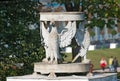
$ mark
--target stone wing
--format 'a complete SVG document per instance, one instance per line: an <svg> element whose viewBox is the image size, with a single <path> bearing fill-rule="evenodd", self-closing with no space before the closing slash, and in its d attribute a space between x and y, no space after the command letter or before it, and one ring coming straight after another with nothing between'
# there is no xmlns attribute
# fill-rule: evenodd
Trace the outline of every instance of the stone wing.
<svg viewBox="0 0 120 81"><path fill-rule="evenodd" d="M90 36L88 31L86 27L86 29L84 35L82 43L78 38L78 40L81 44L81 50L80 48L79 52L75 57L72 62L76 62L75 61L79 56L84 57L87 53L90 43Z"/></svg>
<svg viewBox="0 0 120 81"><path fill-rule="evenodd" d="M85 56L89 47L90 43L90 36L88 30L86 29L85 31L84 38L82 42L81 48L79 52L79 56L83 57L84 56Z"/></svg>
<svg viewBox="0 0 120 81"><path fill-rule="evenodd" d="M75 39L78 45L81 46L84 38L85 28L84 27L84 23L79 23L79 27L76 32L75 37Z"/></svg>
<svg viewBox="0 0 120 81"><path fill-rule="evenodd" d="M84 57L82 56L86 55L88 48L90 44L90 38L89 33L86 27L86 29L85 29L84 25L85 27L85 22L80 22L79 24L79 28L77 30L75 37L75 39L78 45L82 47L81 48L79 51L78 56Z"/></svg>
<svg viewBox="0 0 120 81"><path fill-rule="evenodd" d="M60 48L65 47L71 44L72 39L75 35L76 31L76 22L74 21L69 21L67 25L62 29L62 31L59 36L59 46L62 47Z"/></svg>
<svg viewBox="0 0 120 81"><path fill-rule="evenodd" d="M47 29L45 27L44 22L42 22L40 23L41 27L40 26L41 30L40 29L41 32L43 41L46 46L48 45L48 37L49 33Z"/></svg>

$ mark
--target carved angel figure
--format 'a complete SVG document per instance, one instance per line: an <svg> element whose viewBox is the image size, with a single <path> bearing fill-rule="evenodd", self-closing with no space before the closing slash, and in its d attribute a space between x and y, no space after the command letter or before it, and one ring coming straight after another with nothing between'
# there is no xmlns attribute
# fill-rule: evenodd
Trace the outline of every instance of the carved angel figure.
<svg viewBox="0 0 120 81"><path fill-rule="evenodd" d="M71 40L74 36L76 32L76 22L74 21L69 21L66 26L62 27L59 28L62 28L58 30L58 28L55 24L55 22L45 23L47 22L41 22L41 29L44 45L45 43L44 47L46 52L46 58L43 59L43 61L44 61L52 63L58 63L58 59L61 59L59 52L59 46L60 48L65 47L71 44Z"/></svg>

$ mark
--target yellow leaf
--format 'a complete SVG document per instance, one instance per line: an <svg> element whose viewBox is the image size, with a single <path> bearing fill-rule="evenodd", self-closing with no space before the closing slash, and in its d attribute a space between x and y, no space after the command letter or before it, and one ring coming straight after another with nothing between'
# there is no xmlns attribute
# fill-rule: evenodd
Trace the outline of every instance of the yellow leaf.
<svg viewBox="0 0 120 81"><path fill-rule="evenodd" d="M105 17L109 16L108 15L108 13L105 13Z"/></svg>

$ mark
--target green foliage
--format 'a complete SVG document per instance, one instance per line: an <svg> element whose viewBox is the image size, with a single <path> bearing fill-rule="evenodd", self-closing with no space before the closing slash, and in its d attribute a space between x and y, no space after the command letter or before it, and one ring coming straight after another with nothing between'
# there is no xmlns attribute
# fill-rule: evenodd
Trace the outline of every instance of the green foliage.
<svg viewBox="0 0 120 81"><path fill-rule="evenodd" d="M10 76L21 75L29 73L31 73L33 68L33 63L36 62L41 61L41 60L44 56L44 50L41 44L39 32L39 15L37 9L38 4L37 3L36 1L21 0L19 1L1 1L0 4L0 69L0 79L1 81L5 81L5 77ZM14 65L18 63L24 63L24 66L20 68ZM36 27L31 27L34 26Z"/></svg>
<svg viewBox="0 0 120 81"><path fill-rule="evenodd" d="M92 31L90 31L90 36L95 36L95 33Z"/></svg>
<svg viewBox="0 0 120 81"><path fill-rule="evenodd" d="M117 78L120 79L120 73L117 73Z"/></svg>
<svg viewBox="0 0 120 81"><path fill-rule="evenodd" d="M116 35L118 33L116 31L112 29L111 32L112 35Z"/></svg>
<svg viewBox="0 0 120 81"><path fill-rule="evenodd" d="M72 8L74 8L73 11L79 11L79 7L81 3L82 8L82 12L86 13L85 14L86 21L87 20L88 20L92 22L88 24L90 28L91 26L92 28L95 26L102 28L101 29L103 28L105 23L104 18L106 18L110 19L108 22L108 24L107 24L110 29L111 27L111 25L116 24L112 22L112 19L109 18L116 18L120 19L120 14L119 16L120 12L120 1L118 0L101 0L103 1L99 0L72 0L73 1L75 6ZM62 0L54 0L57 1L64 3L67 3L71 1L71 0L64 0L66 1ZM97 14L97 17L94 15Z"/></svg>
<svg viewBox="0 0 120 81"><path fill-rule="evenodd" d="M91 27L97 26L98 27L103 28L105 23L104 18L114 18L115 17L120 18L120 16L118 15L120 11L119 4L112 0L106 0L102 1L98 0L89 0L91 1L87 0L84 0L83 3L83 10L85 11L86 15L86 19L89 19L91 21L90 26ZM111 27L111 25L115 24L112 19L108 19L108 23L107 24L110 29ZM91 16L88 15L91 14ZM95 15L96 13L96 17Z"/></svg>
<svg viewBox="0 0 120 81"><path fill-rule="evenodd" d="M105 21L101 19L91 19L91 23L89 24L91 28L95 27L96 26L101 28L102 29L104 27L105 23Z"/></svg>

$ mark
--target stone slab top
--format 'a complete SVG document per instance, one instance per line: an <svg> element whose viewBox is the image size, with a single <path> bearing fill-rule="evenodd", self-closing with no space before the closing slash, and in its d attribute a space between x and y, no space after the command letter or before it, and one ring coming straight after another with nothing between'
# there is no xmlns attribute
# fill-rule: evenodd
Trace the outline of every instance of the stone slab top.
<svg viewBox="0 0 120 81"><path fill-rule="evenodd" d="M82 12L41 12L39 13L40 15L40 21L75 21L82 20L80 21L84 20L84 13Z"/></svg>

